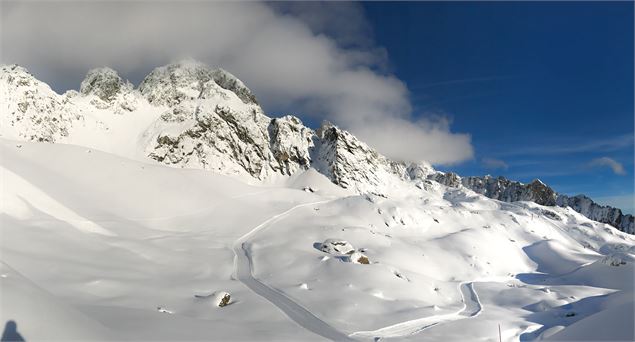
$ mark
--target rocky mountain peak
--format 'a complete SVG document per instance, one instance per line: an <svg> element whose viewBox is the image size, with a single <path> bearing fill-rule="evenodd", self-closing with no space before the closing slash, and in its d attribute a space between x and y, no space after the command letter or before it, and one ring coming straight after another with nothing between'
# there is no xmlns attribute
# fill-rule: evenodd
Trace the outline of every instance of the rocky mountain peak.
<svg viewBox="0 0 635 342"><path fill-rule="evenodd" d="M556 200L557 196L556 192L537 178L530 183L526 186L525 190L526 194L520 196L528 198L528 200L544 205L551 206L556 206Z"/></svg>
<svg viewBox="0 0 635 342"><path fill-rule="evenodd" d="M350 133L339 128L328 121L324 121L316 133L319 143L316 150L314 167L328 177L336 184L344 188L351 188L359 192L381 192L386 178L392 178L396 176L391 167L391 162L364 143L360 141Z"/></svg>
<svg viewBox="0 0 635 342"><path fill-rule="evenodd" d="M232 74L221 68L219 68L213 71L213 80L221 87L234 93L246 104L258 104L257 100L255 96L250 89L245 86L244 83Z"/></svg>
<svg viewBox="0 0 635 342"><path fill-rule="evenodd" d="M185 101L214 96L216 88L222 88L234 94L245 104L258 105L255 96L240 80L230 73L222 69L214 69L200 62L193 60L186 60L156 68L148 75L144 79L138 88L141 94L147 98L149 102L158 105L166 105L170 106L177 105ZM215 83L210 86L210 82Z"/></svg>
<svg viewBox="0 0 635 342"><path fill-rule="evenodd" d="M3 80L8 86L19 87L24 87L33 85L33 83L39 83L39 81L25 68L16 64L9 65L2 65L0 68L0 80Z"/></svg>
<svg viewBox="0 0 635 342"><path fill-rule="evenodd" d="M116 71L108 67L102 67L89 70L85 78L82 82L80 88L80 93L83 95L95 95L105 102L109 102L115 98L116 96L126 84Z"/></svg>
<svg viewBox="0 0 635 342"><path fill-rule="evenodd" d="M3 136L15 139L22 139L45 142L56 142L68 136L70 129L75 121L84 119L75 108L69 105L66 98L56 93L45 83L38 80L25 68L14 64L15 65L0 65L0 97L3 108L0 120L0 126Z"/></svg>
<svg viewBox="0 0 635 342"><path fill-rule="evenodd" d="M187 60L176 63L156 68L149 74L144 79L139 86L139 90L144 97L151 103L158 105L166 105L170 106L177 105L186 100L190 100L198 98L202 91L205 83L213 79L213 69L202 63L190 60Z"/></svg>

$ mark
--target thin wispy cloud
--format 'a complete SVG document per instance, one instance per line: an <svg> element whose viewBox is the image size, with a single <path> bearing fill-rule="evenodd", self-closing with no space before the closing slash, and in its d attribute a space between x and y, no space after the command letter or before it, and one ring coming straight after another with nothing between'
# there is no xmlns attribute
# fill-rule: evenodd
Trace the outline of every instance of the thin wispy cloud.
<svg viewBox="0 0 635 342"><path fill-rule="evenodd" d="M626 173L625 169L623 165L617 161L609 157L600 157L602 158L597 158L592 160L588 165L591 167L609 167L615 174L620 175L626 175Z"/></svg>
<svg viewBox="0 0 635 342"><path fill-rule="evenodd" d="M572 168L564 170L563 169L557 170L533 170L517 172L512 172L507 174L507 177L514 179L529 179L551 177L549 178L562 177L569 177L573 175L583 173L582 168Z"/></svg>
<svg viewBox="0 0 635 342"><path fill-rule="evenodd" d="M481 163L485 168L493 170L496 169L501 169L506 170L510 167L509 166L505 161L499 159L491 158L481 158Z"/></svg>
<svg viewBox="0 0 635 342"><path fill-rule="evenodd" d="M495 154L498 156L518 156L541 155L556 155L580 153L595 152L607 152L619 150L624 148L633 147L635 141L633 135L634 134L625 134L616 137L605 139L600 139L584 143L574 143L568 142L560 143L556 142L525 148L515 148Z"/></svg>
<svg viewBox="0 0 635 342"><path fill-rule="evenodd" d="M453 85L471 83L487 82L492 81L508 79L515 77L516 76L509 75L505 76L496 76L482 77L470 78L456 79L436 82L421 84L415 86L411 89L415 90L433 87Z"/></svg>

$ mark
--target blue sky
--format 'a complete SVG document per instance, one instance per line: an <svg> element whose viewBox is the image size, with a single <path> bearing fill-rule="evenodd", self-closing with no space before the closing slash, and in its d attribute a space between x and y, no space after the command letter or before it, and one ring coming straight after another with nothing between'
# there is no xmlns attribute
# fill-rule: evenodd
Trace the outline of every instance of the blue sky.
<svg viewBox="0 0 635 342"><path fill-rule="evenodd" d="M434 3L430 2L376 3L370 2L363 5L378 44L386 48L391 70L408 85L416 115L438 113L452 117L452 131L471 133L475 159L454 166L440 167L464 175L500 175L526 182L538 177L560 192L570 194L585 193L604 202L619 206L625 211L633 213L633 92L633 2L577 2L555 3L542 2ZM610 168L607 157L623 165L623 170Z"/></svg>

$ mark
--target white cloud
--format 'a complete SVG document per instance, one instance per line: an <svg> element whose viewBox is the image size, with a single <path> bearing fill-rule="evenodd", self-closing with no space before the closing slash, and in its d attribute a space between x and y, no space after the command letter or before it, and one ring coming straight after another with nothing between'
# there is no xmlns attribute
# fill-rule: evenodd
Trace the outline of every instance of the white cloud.
<svg viewBox="0 0 635 342"><path fill-rule="evenodd" d="M491 158L482 158L481 162L484 167L488 169L503 169L505 170L509 168L509 165L504 161L499 159Z"/></svg>
<svg viewBox="0 0 635 342"><path fill-rule="evenodd" d="M611 158L607 157L600 157L602 158L597 158L592 160L589 164L589 166L594 167L599 167L606 166L610 167L615 174L622 175L626 175L626 172L622 164Z"/></svg>
<svg viewBox="0 0 635 342"><path fill-rule="evenodd" d="M583 142L576 141L572 142L570 138L566 140L561 139L538 145L534 145L524 148L508 149L496 155L503 156L513 156L536 155L544 156L547 155L568 155L580 153L596 152L597 153L614 151L633 146L635 139L633 134L625 134L607 138L599 139Z"/></svg>
<svg viewBox="0 0 635 342"><path fill-rule="evenodd" d="M403 82L386 72L386 53L369 38L369 26L357 5L343 4L313 5L311 9L297 5L277 5L275 9L264 3L244 2L222 3L210 2L2 2L2 62L22 64L44 81L75 88L88 68L105 65L113 67L128 77L147 73L151 68L184 57L193 57L214 66L221 66L240 77L255 93L267 110L282 110L327 119L349 130L380 151L394 158L450 164L471 158L473 153L469 135L451 133L448 123L433 118L413 119L408 90ZM345 17L337 13L349 13Z"/></svg>

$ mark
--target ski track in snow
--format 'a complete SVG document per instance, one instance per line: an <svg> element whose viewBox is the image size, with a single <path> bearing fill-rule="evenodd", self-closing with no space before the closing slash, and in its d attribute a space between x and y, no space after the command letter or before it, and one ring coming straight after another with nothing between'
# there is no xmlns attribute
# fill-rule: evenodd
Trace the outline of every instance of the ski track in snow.
<svg viewBox="0 0 635 342"><path fill-rule="evenodd" d="M234 277L240 281L253 292L275 305L292 320L307 330L334 341L352 341L355 337L370 338L377 340L384 338L395 338L418 334L427 329L442 323L477 316L482 310L482 305L473 286L475 281L463 282L459 284L458 288L461 293L464 305L462 309L456 312L442 315L427 316L423 318L402 322L372 331L360 331L349 334L348 336L337 330L316 316L304 307L293 300L280 291L270 287L253 276L253 261L249 251L244 247L248 239L274 222L288 215L293 211L303 207L325 203L330 200L300 204L269 218L236 240L233 245L234 259ZM495 279L481 280L482 281L491 281Z"/></svg>
<svg viewBox="0 0 635 342"><path fill-rule="evenodd" d="M253 261L249 252L245 247L245 242L251 237L271 224L295 210L304 207L329 202L329 200L300 204L289 209L266 220L236 240L233 245L234 259L234 277L240 281L253 292L267 300L277 307L288 317L302 327L316 334L328 339L336 341L353 341L350 337L334 328L316 316L308 310L288 297L283 293L265 284L254 277L253 272Z"/></svg>
<svg viewBox="0 0 635 342"><path fill-rule="evenodd" d="M355 332L349 335L351 337L372 338L376 340L387 338L397 338L417 334L427 329L442 323L467 318L471 318L480 314L483 308L473 285L477 281L461 282L458 287L461 293L464 305L462 309L456 312L442 315L429 316L422 318L399 323L371 331L361 331ZM491 280L481 280L484 281L493 281Z"/></svg>

